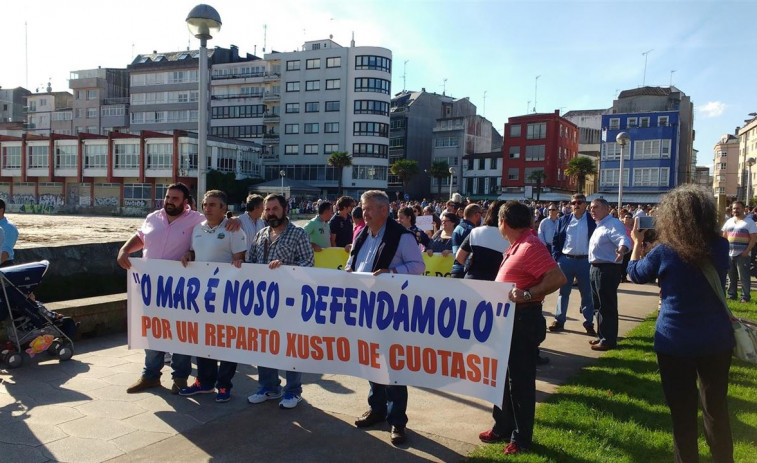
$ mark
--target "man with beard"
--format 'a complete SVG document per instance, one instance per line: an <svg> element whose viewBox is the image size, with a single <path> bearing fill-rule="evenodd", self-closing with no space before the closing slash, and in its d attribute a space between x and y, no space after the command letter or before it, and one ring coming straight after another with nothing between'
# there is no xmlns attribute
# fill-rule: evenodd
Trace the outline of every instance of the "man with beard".
<svg viewBox="0 0 757 463"><path fill-rule="evenodd" d="M293 224L287 216L288 206L286 199L283 195L270 194L265 198L264 213L262 213L269 225L256 235L255 241L251 243L250 251L251 263L266 264L272 270L283 266L293 266L314 267L314 254L308 234L305 230ZM302 399L302 373L294 371L285 371L286 385L282 391L279 370L273 368L258 366L260 390L248 397L248 402L255 404L263 403L269 400L281 399L278 406L282 409L291 409L296 407Z"/></svg>
<svg viewBox="0 0 757 463"><path fill-rule="evenodd" d="M189 208L190 196L189 189L182 183L176 183L168 186L164 200L163 208L148 215L143 224L133 237L124 244L119 251L117 259L119 266L127 270L131 267L129 255L140 250L143 250L143 258L150 259L180 260L190 248L193 228L205 220L205 215ZM160 379L165 353L158 351L145 349L145 365L140 379L127 389L127 393L136 393L147 389L161 386ZM174 353L171 358L173 384L170 391L177 395L180 389L187 387L187 379L191 371L190 356ZM226 229L230 231L238 230L240 226L239 219L227 220Z"/></svg>

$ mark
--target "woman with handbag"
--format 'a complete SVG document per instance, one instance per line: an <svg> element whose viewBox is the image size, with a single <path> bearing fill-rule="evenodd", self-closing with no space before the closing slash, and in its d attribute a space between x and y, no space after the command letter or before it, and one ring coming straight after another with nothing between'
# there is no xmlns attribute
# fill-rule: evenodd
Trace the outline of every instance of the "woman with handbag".
<svg viewBox="0 0 757 463"><path fill-rule="evenodd" d="M715 462L733 462L733 445L727 404L728 376L735 341L730 318L723 303L725 277L729 267L728 242L720 236L717 210L712 193L702 187L688 184L670 191L663 198L656 215L657 245L641 260L644 235L636 218L632 234L634 247L628 267L628 276L635 283L646 283L658 280L661 291L661 308L657 319L654 342L665 399L670 409L673 425L674 460L678 462L698 462L697 436L697 417L698 395L703 407L705 436Z"/></svg>

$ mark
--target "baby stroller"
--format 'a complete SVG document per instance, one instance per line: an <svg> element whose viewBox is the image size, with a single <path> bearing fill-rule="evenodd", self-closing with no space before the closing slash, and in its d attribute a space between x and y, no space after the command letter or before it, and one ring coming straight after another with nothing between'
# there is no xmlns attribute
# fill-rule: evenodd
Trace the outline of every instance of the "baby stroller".
<svg viewBox="0 0 757 463"><path fill-rule="evenodd" d="M11 368L15 368L23 364L23 350L31 357L45 351L63 361L69 360L74 352L72 339L77 331L77 325L70 317L66 317L46 309L42 303L36 301L32 292L41 281L49 265L49 260L42 261L0 268L0 321L7 319L6 324L8 342L0 346L0 362L5 363Z"/></svg>

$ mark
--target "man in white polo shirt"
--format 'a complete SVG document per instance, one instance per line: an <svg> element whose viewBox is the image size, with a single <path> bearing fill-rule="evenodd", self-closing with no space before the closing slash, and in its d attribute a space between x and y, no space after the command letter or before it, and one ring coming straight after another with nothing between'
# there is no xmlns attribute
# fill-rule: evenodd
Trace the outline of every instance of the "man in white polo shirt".
<svg viewBox="0 0 757 463"><path fill-rule="evenodd" d="M225 229L227 206L227 197L225 193L219 190L211 190L205 193L202 204L202 208L206 220L194 227L192 234L192 244L190 249L182 258L182 263L185 267L189 261L208 262L226 262L231 263L239 269L247 251L247 240L245 230L239 230L232 232ZM179 395L188 396L200 393L212 393L217 388L216 402L226 402L230 400L230 393L232 386L231 380L235 374L237 364L234 362L220 361L220 366L217 360L197 356L197 377L194 384L179 391Z"/></svg>

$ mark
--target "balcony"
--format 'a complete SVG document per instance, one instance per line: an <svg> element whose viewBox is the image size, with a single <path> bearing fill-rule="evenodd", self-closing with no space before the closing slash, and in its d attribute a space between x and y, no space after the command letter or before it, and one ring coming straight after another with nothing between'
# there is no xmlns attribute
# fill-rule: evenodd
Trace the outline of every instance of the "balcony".
<svg viewBox="0 0 757 463"><path fill-rule="evenodd" d="M267 73L264 77L264 82L270 82L277 81L281 78L279 73Z"/></svg>
<svg viewBox="0 0 757 463"><path fill-rule="evenodd" d="M130 102L130 98L128 97L120 97L118 98L107 98L103 99L102 105L110 105L129 104Z"/></svg>
<svg viewBox="0 0 757 463"><path fill-rule="evenodd" d="M280 101L280 93L266 92L263 96L263 101L266 102L273 102Z"/></svg>
<svg viewBox="0 0 757 463"><path fill-rule="evenodd" d="M237 93L233 94L229 94L213 95L211 97L212 100L223 100L236 99L261 98L263 95L263 93L256 94L248 93Z"/></svg>
<svg viewBox="0 0 757 463"><path fill-rule="evenodd" d="M276 114L272 114L266 113L263 117L263 122L267 124L278 124L280 121L280 116Z"/></svg>
<svg viewBox="0 0 757 463"><path fill-rule="evenodd" d="M263 139L264 143L278 143L280 136L278 133L267 133L263 135Z"/></svg>

